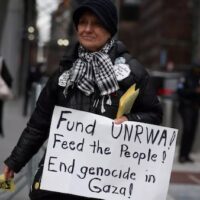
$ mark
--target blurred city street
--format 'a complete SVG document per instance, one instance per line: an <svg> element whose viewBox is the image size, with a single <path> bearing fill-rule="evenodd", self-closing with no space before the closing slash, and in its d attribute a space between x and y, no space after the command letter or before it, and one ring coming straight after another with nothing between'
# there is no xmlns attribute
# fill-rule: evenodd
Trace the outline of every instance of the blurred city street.
<svg viewBox="0 0 200 200"><path fill-rule="evenodd" d="M163 0L112 0L116 7L119 15L117 27L118 31L114 39L120 40L127 48L128 52L147 69L149 73L163 107L163 126L180 129L177 140L177 146L172 171L168 193L167 200L200 200L200 119L195 113L192 119L187 113L184 117L185 121L181 120L180 113L186 106L180 108L181 102L180 90L185 85L191 85L191 90L200 93L200 80L196 81L197 88L192 84L183 84L186 80L185 74L193 71L194 63L200 68L200 0L167 1ZM0 138L0 174L2 173L4 161L10 153L18 140L28 120L34 105L43 85L46 81L60 65L65 70L65 64L63 58L66 53L71 51L73 46L77 41L77 28L73 22L73 10L83 1L79 0L32 0L28 1L24 0L0 0L0 57L4 66L6 66L12 77L12 91L15 97L13 100L6 101L3 108L3 127L5 136ZM16 188L15 192L4 192L0 191L0 200L29 200L28 194L30 187L36 168L44 149L44 147L24 168L20 173L16 174L15 178ZM180 164L177 159L182 130L187 123L191 121L189 131L189 137L185 140L187 144L182 146L186 147L190 143L188 140L193 139L192 132L196 134L193 149L192 157L196 162L192 164ZM199 98L194 97L195 105L198 104L198 108L194 108L195 112L199 107ZM143 80L138 78L140 73L134 72L133 79ZM197 124L197 131L194 132L190 130ZM189 106L190 109L194 104L193 102ZM190 80L194 80L193 75ZM184 94L182 100L185 100Z"/></svg>
<svg viewBox="0 0 200 200"><path fill-rule="evenodd" d="M167 200L199 200L200 194L200 153L195 153L191 156L197 161L193 164L179 164L177 161L177 155L175 156L172 173ZM8 156L11 150L16 143L29 117L22 117L22 109L23 103L21 97L12 101L6 102L4 111L5 115L4 122L5 133L5 137L0 139L0 169L2 173L3 163L4 159ZM28 168L26 166L15 178L17 189L15 193L6 192L8 193L0 192L0 200L28 200L29 184Z"/></svg>

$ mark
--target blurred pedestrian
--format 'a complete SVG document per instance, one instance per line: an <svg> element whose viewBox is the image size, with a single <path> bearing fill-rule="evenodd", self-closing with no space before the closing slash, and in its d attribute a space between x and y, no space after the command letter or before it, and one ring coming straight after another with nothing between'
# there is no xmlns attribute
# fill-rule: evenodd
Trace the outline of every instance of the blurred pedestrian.
<svg viewBox="0 0 200 200"><path fill-rule="evenodd" d="M24 98L23 115L26 116L27 116L29 108L29 104L32 92L33 92L33 84L36 83L40 83L45 73L44 64L43 62L40 62L35 65L31 66L28 72L26 83L25 90Z"/></svg>
<svg viewBox="0 0 200 200"><path fill-rule="evenodd" d="M0 70L1 76L9 88L13 87L12 86L12 77L8 69L5 61L1 55L0 57ZM3 137L4 137L3 122L3 111L4 103L5 99L1 99L0 97L0 136Z"/></svg>
<svg viewBox="0 0 200 200"><path fill-rule="evenodd" d="M185 162L193 163L194 161L190 156L192 149L194 141L196 131L198 123L198 119L200 102L200 63L198 64L194 64L191 69L185 72L178 85L179 105L179 111L182 121L183 128L181 140L180 144L179 161L181 163L187 163Z"/></svg>
<svg viewBox="0 0 200 200"><path fill-rule="evenodd" d="M162 117L162 109L149 80L149 75L141 64L129 54L125 46L120 42L114 39L114 36L117 31L117 25L118 21L117 10L111 0L85 0L75 11L73 15L73 21L77 32L78 42L68 54L60 63L60 67L57 71L48 81L41 93L34 111L16 146L9 157L5 162L4 174L6 178L12 177L16 173L20 171L31 158L39 149L48 137L53 110L55 105L71 108L98 114L114 119L117 124L121 123L128 120L156 124L161 123ZM40 190L39 186L43 169L44 157L39 165L39 168L35 176L30 194L32 200L53 200L63 199L78 200L89 199L83 197L67 194ZM127 89L135 83L140 92L130 113L115 119L117 114L120 97L127 91Z"/></svg>

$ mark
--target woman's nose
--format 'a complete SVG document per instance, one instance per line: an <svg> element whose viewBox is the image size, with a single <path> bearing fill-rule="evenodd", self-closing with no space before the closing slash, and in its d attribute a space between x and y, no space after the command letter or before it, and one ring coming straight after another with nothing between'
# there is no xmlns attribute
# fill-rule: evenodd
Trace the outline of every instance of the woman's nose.
<svg viewBox="0 0 200 200"><path fill-rule="evenodd" d="M92 27L90 23L87 23L85 27L85 31L89 31L89 33L92 29Z"/></svg>

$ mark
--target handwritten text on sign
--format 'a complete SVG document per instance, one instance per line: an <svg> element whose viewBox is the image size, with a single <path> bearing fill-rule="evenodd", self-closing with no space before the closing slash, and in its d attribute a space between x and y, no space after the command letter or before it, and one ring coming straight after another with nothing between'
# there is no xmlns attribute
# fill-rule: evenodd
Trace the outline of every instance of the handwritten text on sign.
<svg viewBox="0 0 200 200"><path fill-rule="evenodd" d="M117 200L130 199L139 200L148 198L148 200L165 200L167 195L174 154L177 135L177 130L170 128L142 123L132 122L128 122L118 125L114 124L112 119L93 114L57 106L54 110L51 126L44 168L41 184L41 189L60 192L101 199L112 200Z"/></svg>

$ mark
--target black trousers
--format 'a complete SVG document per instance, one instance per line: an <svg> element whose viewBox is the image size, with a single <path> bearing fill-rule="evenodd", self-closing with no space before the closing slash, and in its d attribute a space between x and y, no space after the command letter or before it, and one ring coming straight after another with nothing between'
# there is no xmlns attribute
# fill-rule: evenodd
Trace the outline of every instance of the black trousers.
<svg viewBox="0 0 200 200"><path fill-rule="evenodd" d="M65 194L53 192L42 190L38 190L37 192L37 196L34 196L34 198L31 194L30 197L30 199L33 200L92 200L91 198L87 198L78 196L71 195L69 194Z"/></svg>
<svg viewBox="0 0 200 200"><path fill-rule="evenodd" d="M82 197L81 196L77 196L68 194L54 192L38 189L40 188L36 187L37 185L37 184L41 182L41 179L43 168L44 167L40 166L34 178L34 180L30 191L29 196L31 200L98 200L98 199ZM58 179L57 181L59 181Z"/></svg>
<svg viewBox="0 0 200 200"><path fill-rule="evenodd" d="M192 149L196 132L198 120L198 116L199 110L198 112L198 107L194 105L184 105L179 107L179 112L182 119L183 128L180 145L180 150L179 157L188 157Z"/></svg>

